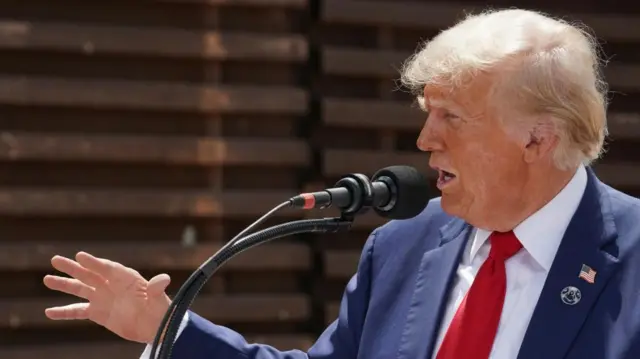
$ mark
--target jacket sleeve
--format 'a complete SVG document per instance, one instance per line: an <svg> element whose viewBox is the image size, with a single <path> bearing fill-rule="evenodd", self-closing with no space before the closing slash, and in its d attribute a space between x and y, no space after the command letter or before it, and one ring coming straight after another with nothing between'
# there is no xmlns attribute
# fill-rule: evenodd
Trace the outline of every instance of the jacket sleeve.
<svg viewBox="0 0 640 359"><path fill-rule="evenodd" d="M349 281L342 298L340 307L339 316L321 335L315 344L306 352L298 350L280 351L271 346L260 344L250 344L238 333L228 328L214 324L192 312L189 313L189 320L184 330L178 338L173 349L172 358L179 359L304 359L356 359L358 352L360 339L368 307L372 277L372 253L377 231L374 231L368 239L362 252L357 272Z"/></svg>

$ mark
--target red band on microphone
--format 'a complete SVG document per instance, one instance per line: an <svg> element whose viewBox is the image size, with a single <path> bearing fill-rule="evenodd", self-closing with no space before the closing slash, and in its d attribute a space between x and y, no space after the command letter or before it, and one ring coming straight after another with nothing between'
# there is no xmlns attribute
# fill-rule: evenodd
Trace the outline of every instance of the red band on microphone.
<svg viewBox="0 0 640 359"><path fill-rule="evenodd" d="M312 194L308 193L304 193L300 195L300 196L304 198L304 204L303 209L311 209L315 207L315 202L316 204L315 198Z"/></svg>

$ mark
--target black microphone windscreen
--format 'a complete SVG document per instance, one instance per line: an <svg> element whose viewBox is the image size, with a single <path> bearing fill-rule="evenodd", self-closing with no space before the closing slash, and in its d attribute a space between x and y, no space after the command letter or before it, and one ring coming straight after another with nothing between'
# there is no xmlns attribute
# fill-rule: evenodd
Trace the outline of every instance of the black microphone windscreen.
<svg viewBox="0 0 640 359"><path fill-rule="evenodd" d="M422 212L428 203L430 196L430 188L428 180L424 175L414 168L410 166L397 165L384 168L374 174L372 181L384 176L390 178L394 183L397 190L395 203L392 207L387 209L375 208L376 213L383 217L393 219L408 219L416 216Z"/></svg>

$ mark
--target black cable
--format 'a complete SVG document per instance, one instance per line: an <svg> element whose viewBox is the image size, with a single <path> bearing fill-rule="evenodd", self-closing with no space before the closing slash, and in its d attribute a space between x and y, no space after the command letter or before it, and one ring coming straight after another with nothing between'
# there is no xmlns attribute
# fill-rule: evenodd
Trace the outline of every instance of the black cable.
<svg viewBox="0 0 640 359"><path fill-rule="evenodd" d="M293 221L267 228L238 240L234 245L226 246L219 251L196 270L180 290L181 296L173 301L177 303L171 316L171 320L163 339L158 359L166 359L170 357L179 327L179 323L182 319L197 295L208 279L226 262L238 254L250 248L269 241L289 235L312 232L336 232L350 229L352 218L324 218ZM152 348L152 358L154 358L156 345L154 341L154 348Z"/></svg>
<svg viewBox="0 0 640 359"><path fill-rule="evenodd" d="M187 290L190 286L194 285L198 279L199 272L197 271L191 275L179 290L174 297L162 320L152 344L151 359L155 358L156 352L160 344L163 333L168 323L170 328L174 326L177 317L181 320L182 316L178 317L176 311L177 306L183 303L183 298ZM217 255L231 247L245 235L277 212L292 205L291 199L277 205L239 233L224 245L211 257L206 261L208 262Z"/></svg>
<svg viewBox="0 0 640 359"><path fill-rule="evenodd" d="M183 318L197 296L206 283L209 278L201 271L197 271L198 275L187 289L185 290L183 298L178 303L171 319L168 325L164 340L160 349L159 358L170 358L180 324Z"/></svg>

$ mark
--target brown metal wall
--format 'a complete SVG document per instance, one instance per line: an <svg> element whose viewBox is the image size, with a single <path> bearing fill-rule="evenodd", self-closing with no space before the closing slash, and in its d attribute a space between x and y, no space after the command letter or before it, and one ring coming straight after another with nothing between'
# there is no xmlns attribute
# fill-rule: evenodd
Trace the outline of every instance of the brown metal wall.
<svg viewBox="0 0 640 359"><path fill-rule="evenodd" d="M0 336L0 357L9 359L56 358L111 358L117 355L136 357L143 346L128 344L90 323L51 322L44 317L43 308L69 299L46 290L40 280L51 269L48 260L55 253L70 255L81 249L125 263L150 276L164 270L174 276L172 291L223 242L275 204L302 190L329 186L343 173L362 171L369 174L388 164L404 163L426 168L426 156L415 151L415 141L422 119L406 94L394 90L398 66L422 39L429 38L481 2L461 4L401 0L304 0L82 1L0 0L0 286ZM198 299L194 309L208 318L246 333L250 339L270 343L282 349L307 348L326 322L333 320L345 281L353 272L366 234L380 221L370 216L363 218L349 235L291 238L254 249L231 261L211 282ZM595 0L576 7L559 5L542 7L582 20L596 30L612 60L605 73L615 93L609 117L612 139L606 159L595 167L603 179L628 192L640 196L640 171L637 166L640 134L640 106L636 105L640 85L640 12L607 2L619 15L605 15L608 9ZM291 219L298 215L288 212L275 220ZM501 5L523 5L505 1Z"/></svg>

